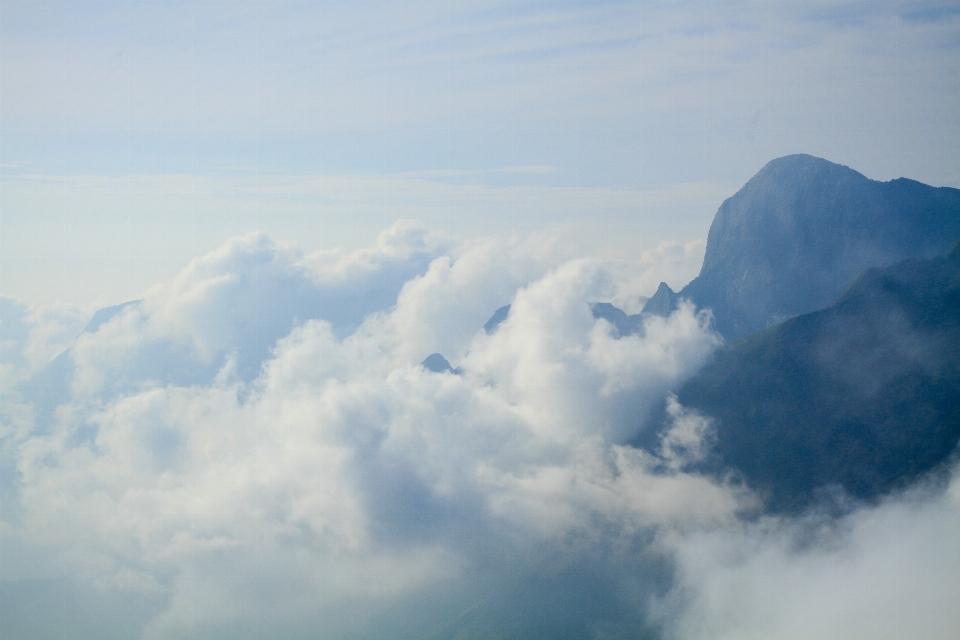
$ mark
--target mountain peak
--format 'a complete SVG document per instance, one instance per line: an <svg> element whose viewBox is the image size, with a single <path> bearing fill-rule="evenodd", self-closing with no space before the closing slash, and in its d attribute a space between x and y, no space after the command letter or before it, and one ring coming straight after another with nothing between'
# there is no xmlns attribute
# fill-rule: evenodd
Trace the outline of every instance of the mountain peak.
<svg viewBox="0 0 960 640"><path fill-rule="evenodd" d="M484 324L483 328L486 333L489 334L493 333L500 324L505 321L511 309L511 305L507 304L497 309L488 321Z"/></svg>
<svg viewBox="0 0 960 640"><path fill-rule="evenodd" d="M459 367L455 368L451 366L451 365L441 353L432 353L421 364L421 366L430 371L436 373L451 373L455 375L459 375L463 372Z"/></svg>
<svg viewBox="0 0 960 640"><path fill-rule="evenodd" d="M642 312L665 317L670 315L677 307L679 297L665 282L661 282L655 294L647 301L642 310Z"/></svg>
<svg viewBox="0 0 960 640"><path fill-rule="evenodd" d="M90 333L95 333L99 330L100 326L108 322L128 306L141 304L142 300L132 300L120 304L99 309L94 315L82 331Z"/></svg>
<svg viewBox="0 0 960 640"><path fill-rule="evenodd" d="M699 306L713 308L717 330L730 341L797 315L821 309L832 303L854 276L865 268L888 265L910 258L929 258L946 252L960 234L960 189L936 188L906 179L882 182L871 180L851 168L801 153L772 160L720 207L710 228L701 274L678 294L691 299Z"/></svg>

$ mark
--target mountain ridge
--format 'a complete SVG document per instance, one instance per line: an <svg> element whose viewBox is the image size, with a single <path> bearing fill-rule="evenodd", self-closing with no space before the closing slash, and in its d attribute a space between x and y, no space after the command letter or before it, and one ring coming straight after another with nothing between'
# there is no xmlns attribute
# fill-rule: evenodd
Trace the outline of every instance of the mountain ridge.
<svg viewBox="0 0 960 640"><path fill-rule="evenodd" d="M911 258L926 259L945 253L954 239L960 236L960 190L947 187L932 187L904 177L887 182L872 181L853 169L804 154L795 154L770 161L735 194L722 203L710 227L704 261L699 275L679 292L676 297L690 299L699 307L713 309L716 330L729 342L786 319L823 308L832 303L854 277L866 268L887 266Z"/></svg>

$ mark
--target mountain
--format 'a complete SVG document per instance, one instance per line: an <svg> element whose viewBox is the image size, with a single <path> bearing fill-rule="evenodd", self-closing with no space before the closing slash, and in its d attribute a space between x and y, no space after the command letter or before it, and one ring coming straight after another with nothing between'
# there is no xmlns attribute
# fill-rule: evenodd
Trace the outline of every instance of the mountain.
<svg viewBox="0 0 960 640"><path fill-rule="evenodd" d="M629 315L619 308L610 303L601 303L590 304L591 312L594 318L606 320L612 324L616 330L617 338L642 333L643 329L643 314ZM508 316L511 308L509 304L497 309L483 327L487 334L493 333L497 328ZM674 295L665 284L661 282L661 290L664 286ZM668 312L661 315L669 315L669 310Z"/></svg>
<svg viewBox="0 0 960 640"><path fill-rule="evenodd" d="M496 329L507 317L511 308L510 303L497 309L488 321L484 324L483 328L486 333L489 334L493 333Z"/></svg>
<svg viewBox="0 0 960 640"><path fill-rule="evenodd" d="M715 454L699 468L719 475L736 468L747 482L767 497L769 506L777 511L791 511L809 505L823 489L838 486L856 498L869 499L906 483L948 459L960 438L960 241L947 257L903 262L890 267L869 269L857 278L832 306L818 312L802 315L718 350L702 370L676 392L681 404L713 418L716 430Z"/></svg>
<svg viewBox="0 0 960 640"><path fill-rule="evenodd" d="M443 355L439 353L432 353L421 364L421 366L430 371L436 373L451 373L455 375L461 375L462 371L459 367L453 368Z"/></svg>
<svg viewBox="0 0 960 640"><path fill-rule="evenodd" d="M924 259L945 253L960 234L960 189L936 188L903 178L887 182L874 181L849 168L807 155L792 155L771 161L719 208L709 231L705 257L699 276L680 291L678 296L691 299L699 306L713 309L716 329L730 342L791 317L821 309L831 304L857 274L869 267L886 266L911 258Z"/></svg>
<svg viewBox="0 0 960 640"><path fill-rule="evenodd" d="M661 282L656 292L644 305L641 312L665 317L670 315L671 312L677 308L680 296L671 289L665 282Z"/></svg>
<svg viewBox="0 0 960 640"><path fill-rule="evenodd" d="M132 300L120 304L99 309L84 328L83 332L90 333L96 333L102 325L108 322L115 317L126 308L131 305L136 306L142 303L142 300Z"/></svg>
<svg viewBox="0 0 960 640"><path fill-rule="evenodd" d="M609 303L595 303L591 305L591 311L594 318L606 320L612 324L616 330L617 337L622 337L642 333L643 323L643 319L642 314L628 315L622 310Z"/></svg>

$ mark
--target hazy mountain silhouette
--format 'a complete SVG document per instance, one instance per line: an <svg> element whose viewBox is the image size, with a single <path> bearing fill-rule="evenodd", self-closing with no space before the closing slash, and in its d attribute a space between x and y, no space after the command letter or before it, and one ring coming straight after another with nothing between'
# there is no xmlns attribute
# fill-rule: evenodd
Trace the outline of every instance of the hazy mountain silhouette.
<svg viewBox="0 0 960 640"><path fill-rule="evenodd" d="M716 420L715 455L701 469L722 473L731 468L739 470L750 485L764 492L772 509L789 511L809 505L820 489L838 485L857 498L868 499L906 483L947 459L960 440L960 242L948 256L922 261L906 261L890 267L869 269L856 279L834 305L824 310L802 315L718 350L700 373L677 391L679 402Z"/></svg>
<svg viewBox="0 0 960 640"><path fill-rule="evenodd" d="M729 342L794 316L821 309L832 303L854 277L866 268L890 265L909 258L929 258L945 253L960 234L960 189L936 188L903 178L887 182L874 181L849 168L807 155L792 155L771 161L734 195L722 203L711 225L704 261L699 275L678 294L714 311L715 327Z"/></svg>
<svg viewBox="0 0 960 640"><path fill-rule="evenodd" d="M677 308L680 296L671 289L665 282L661 282L656 292L645 304L641 312L661 316L669 316L671 312Z"/></svg>
<svg viewBox="0 0 960 640"><path fill-rule="evenodd" d="M461 375L462 371L459 367L455 368L450 364L442 354L438 353L432 353L421 364L421 366L430 371L436 373L446 373L448 372L457 375Z"/></svg>
<svg viewBox="0 0 960 640"><path fill-rule="evenodd" d="M612 324L616 330L616 337L623 337L640 333L642 334L643 320L642 314L628 315L622 310L609 303L595 303L591 305L591 311L594 318L606 320Z"/></svg>
<svg viewBox="0 0 960 640"><path fill-rule="evenodd" d="M496 329L508 317L511 307L510 303L497 309L488 321L484 324L483 328L486 333L489 334L493 333Z"/></svg>
<svg viewBox="0 0 960 640"><path fill-rule="evenodd" d="M591 311L594 318L607 320L615 327L617 338L642 333L643 323L642 314L629 315L619 308L610 303L601 302L590 304ZM497 328L508 316L511 308L509 304L497 309L483 327L487 334L493 333ZM667 286L663 283L661 287Z"/></svg>

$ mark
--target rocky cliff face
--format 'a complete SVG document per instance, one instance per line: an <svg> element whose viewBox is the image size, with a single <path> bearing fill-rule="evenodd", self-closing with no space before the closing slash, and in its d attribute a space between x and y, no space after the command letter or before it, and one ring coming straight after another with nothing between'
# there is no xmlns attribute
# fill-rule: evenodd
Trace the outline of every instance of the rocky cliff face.
<svg viewBox="0 0 960 640"><path fill-rule="evenodd" d="M721 205L710 228L705 258L700 274L679 294L713 310L717 329L729 342L797 315L821 309L831 304L857 274L869 267L885 266L910 258L924 259L945 253L960 235L960 189L936 188L903 178L887 182L874 181L849 168L807 155L791 155L770 162L739 191Z"/></svg>

